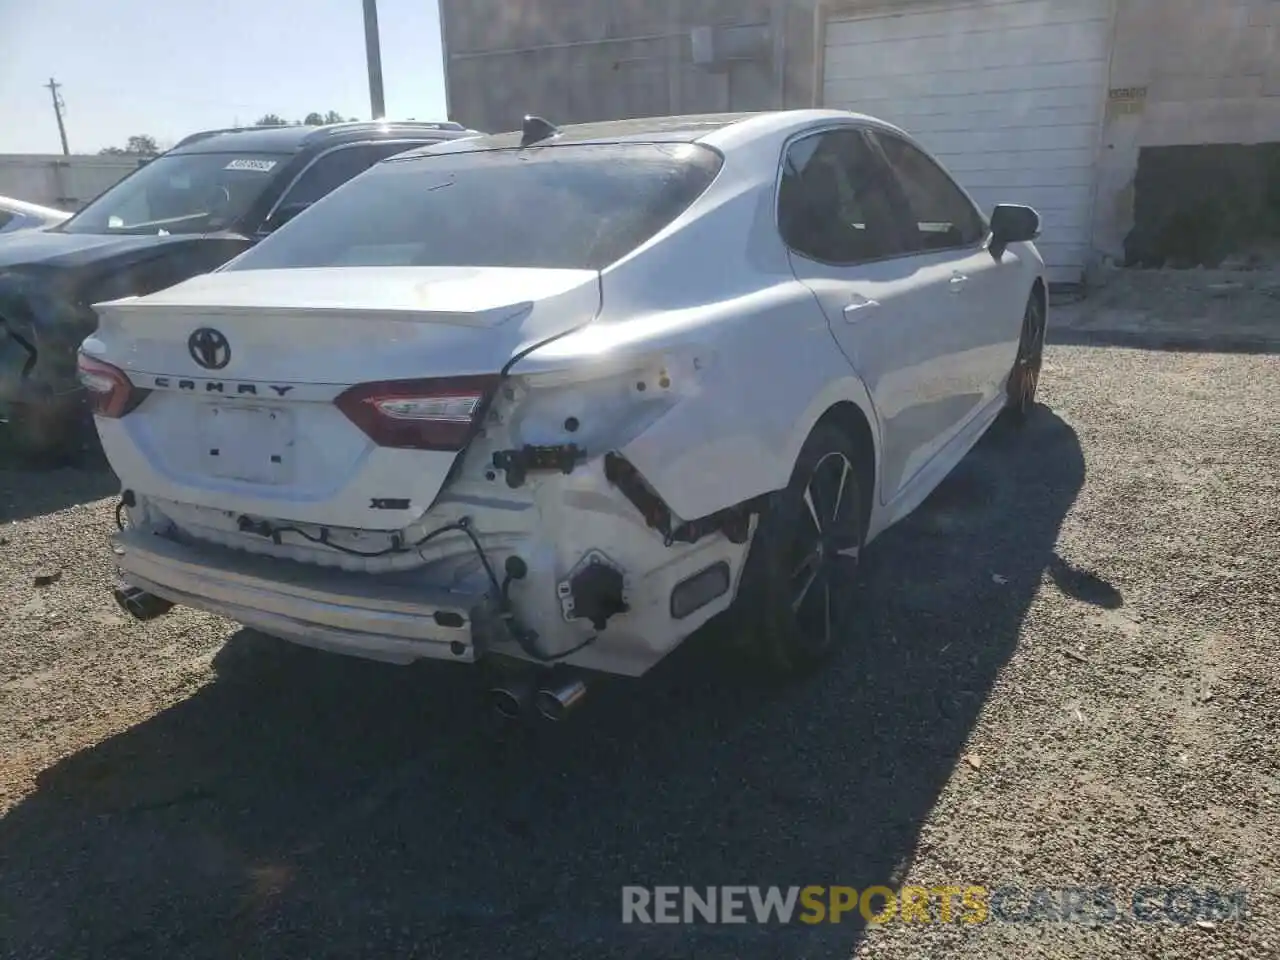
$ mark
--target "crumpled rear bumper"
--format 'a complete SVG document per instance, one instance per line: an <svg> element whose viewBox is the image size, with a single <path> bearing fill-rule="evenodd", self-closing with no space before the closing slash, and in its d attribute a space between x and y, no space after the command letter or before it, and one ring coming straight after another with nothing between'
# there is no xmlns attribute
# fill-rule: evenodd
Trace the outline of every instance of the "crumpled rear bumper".
<svg viewBox="0 0 1280 960"><path fill-rule="evenodd" d="M399 664L421 659L445 659L472 663L482 654L492 622L488 617L484 590L450 590L425 584L415 575L373 576L248 555L212 545L191 546L144 531L128 529L114 536L121 576L124 582L175 603L212 612L252 628L308 646Z"/></svg>

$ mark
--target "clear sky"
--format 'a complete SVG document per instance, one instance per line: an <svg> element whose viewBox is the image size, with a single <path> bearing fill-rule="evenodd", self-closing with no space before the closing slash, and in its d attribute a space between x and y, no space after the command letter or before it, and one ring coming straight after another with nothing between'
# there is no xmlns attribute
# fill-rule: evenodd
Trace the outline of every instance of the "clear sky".
<svg viewBox="0 0 1280 960"><path fill-rule="evenodd" d="M250 123L268 112L296 121L310 112L336 110L348 117L370 117L361 0L0 0L0 153L57 153L61 150L49 90L43 87L52 76L60 83L71 152L95 153L104 146L123 145L129 135L148 134L165 146L196 130ZM391 118L440 119L444 111L442 64L436 0L378 0L386 108Z"/></svg>

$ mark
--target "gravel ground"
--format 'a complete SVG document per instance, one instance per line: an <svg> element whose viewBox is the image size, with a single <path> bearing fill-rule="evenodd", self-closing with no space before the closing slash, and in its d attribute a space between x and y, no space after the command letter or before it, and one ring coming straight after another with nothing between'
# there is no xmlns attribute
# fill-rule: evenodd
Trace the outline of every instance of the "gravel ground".
<svg viewBox="0 0 1280 960"><path fill-rule="evenodd" d="M568 725L499 731L477 703L474 675L452 665L399 669L304 651L187 611L144 625L124 621L109 601L110 479L99 472L0 473L0 956L20 958L126 957L755 957L1184 958L1277 956L1280 940L1280 667L1274 654L1280 610L1276 563L1280 496L1280 357L1063 347L1049 349L1043 400L1026 430L996 429L916 516L878 541L866 558L866 625L823 674L773 690L718 668L715 632L688 645L642 681L601 683ZM622 885L879 885L1116 888L1117 921L1017 923L629 926L620 923ZM1138 923L1125 904L1142 884L1247 890L1247 921Z"/></svg>

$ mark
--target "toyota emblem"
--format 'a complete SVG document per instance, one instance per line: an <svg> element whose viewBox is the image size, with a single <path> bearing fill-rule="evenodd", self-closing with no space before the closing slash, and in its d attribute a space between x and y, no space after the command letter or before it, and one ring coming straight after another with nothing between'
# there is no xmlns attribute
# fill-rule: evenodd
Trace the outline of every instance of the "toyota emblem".
<svg viewBox="0 0 1280 960"><path fill-rule="evenodd" d="M201 328L194 331L188 339L188 348L190 356L200 367L211 370L218 370L227 366L231 355L229 343L225 335L219 331L211 328Z"/></svg>

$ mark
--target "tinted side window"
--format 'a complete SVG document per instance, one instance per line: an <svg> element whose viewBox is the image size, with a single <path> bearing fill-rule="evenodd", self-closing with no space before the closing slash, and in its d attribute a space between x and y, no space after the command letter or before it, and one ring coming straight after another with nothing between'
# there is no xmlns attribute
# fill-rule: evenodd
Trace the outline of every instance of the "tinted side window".
<svg viewBox="0 0 1280 960"><path fill-rule="evenodd" d="M10 221L14 219L14 214L4 210L0 210L0 230L3 230Z"/></svg>
<svg viewBox="0 0 1280 960"><path fill-rule="evenodd" d="M882 188L885 170L859 130L842 130L803 138L790 145L784 163L778 211L779 230L790 249L811 259L830 264L848 265L901 253L890 197Z"/></svg>
<svg viewBox="0 0 1280 960"><path fill-rule="evenodd" d="M305 203L314 203L382 159L414 148L415 144L400 142L362 144L341 148L320 157L306 170L282 200L282 205Z"/></svg>
<svg viewBox="0 0 1280 960"><path fill-rule="evenodd" d="M877 132L876 137L905 194L911 209L913 222L907 232L916 250L938 250L978 244L985 235L985 224L971 203L943 169L918 148L896 136Z"/></svg>

